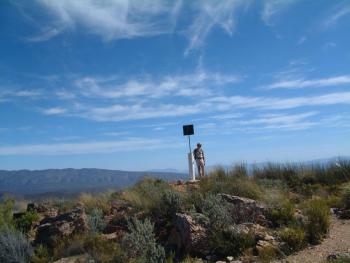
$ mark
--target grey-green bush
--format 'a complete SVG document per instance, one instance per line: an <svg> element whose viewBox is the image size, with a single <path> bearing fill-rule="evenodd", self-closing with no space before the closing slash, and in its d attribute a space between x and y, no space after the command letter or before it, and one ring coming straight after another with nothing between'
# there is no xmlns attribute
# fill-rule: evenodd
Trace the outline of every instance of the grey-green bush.
<svg viewBox="0 0 350 263"><path fill-rule="evenodd" d="M88 223L90 231L93 234L103 231L104 227L105 229L106 224L103 218L103 211L99 208L94 208L90 214L88 216Z"/></svg>
<svg viewBox="0 0 350 263"><path fill-rule="evenodd" d="M133 217L128 223L129 233L126 234L123 239L123 245L129 255L134 261L132 262L143 263L160 263L165 261L165 253L164 248L156 243L154 231L154 225L148 219L141 221Z"/></svg>
<svg viewBox="0 0 350 263"><path fill-rule="evenodd" d="M5 263L28 263L33 253L33 250L29 242L22 232L14 230L7 228L0 230L0 262Z"/></svg>
<svg viewBox="0 0 350 263"><path fill-rule="evenodd" d="M219 196L215 195L209 195L203 200L202 207L202 213L209 218L210 224L212 228L223 228L228 226L233 223L232 216L231 218L230 211L230 207L228 203Z"/></svg>

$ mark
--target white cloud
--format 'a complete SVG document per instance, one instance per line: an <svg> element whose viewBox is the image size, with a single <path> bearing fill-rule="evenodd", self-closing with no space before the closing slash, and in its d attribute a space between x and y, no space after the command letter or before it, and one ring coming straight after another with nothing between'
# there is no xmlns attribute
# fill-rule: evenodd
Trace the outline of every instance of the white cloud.
<svg viewBox="0 0 350 263"><path fill-rule="evenodd" d="M347 16L350 15L350 4L344 2L336 6L331 10L331 14L325 19L324 23L323 23L325 27L328 27L336 25L338 22L338 21Z"/></svg>
<svg viewBox="0 0 350 263"><path fill-rule="evenodd" d="M177 147L179 144L176 146L170 146L162 141L154 139L132 138L134 139L115 141L84 142L78 143L67 143L45 144L29 144L10 146L4 146L0 147L0 155L4 156L13 155L55 155L78 154L104 153L119 152L141 150L148 150L161 148L168 147Z"/></svg>
<svg viewBox="0 0 350 263"><path fill-rule="evenodd" d="M48 40L50 36L54 36L62 30L73 30L78 27L82 27L90 33L100 36L106 40L131 38L143 36L151 36L166 33L172 30L172 19L179 7L178 1L146 0L141 1L137 0L107 0L103 1L89 0L62 0L58 1L44 0L36 0L39 4L49 10L54 17L54 22L51 29L46 30L42 35L34 38L37 41L43 41Z"/></svg>
<svg viewBox="0 0 350 263"><path fill-rule="evenodd" d="M108 106L91 108L93 107L88 107L83 111L72 115L74 115L90 119L97 121L114 121L133 120L137 120L154 118L175 117L180 116L191 115L206 111L208 108L208 104L204 103L200 103L198 104L181 105L177 104L162 104L153 106L149 106L140 104L122 105L117 104Z"/></svg>
<svg viewBox="0 0 350 263"><path fill-rule="evenodd" d="M18 89L6 89L2 91L0 91L0 98L5 98L5 99L13 97L23 97L32 99L36 99L42 96L43 95L43 91L39 90L35 90L23 89L24 90Z"/></svg>
<svg viewBox="0 0 350 263"><path fill-rule="evenodd" d="M136 77L125 80L120 80L119 76L115 76L104 78L88 77L80 78L74 82L84 96L91 97L118 98L133 97L145 96L149 98L159 98L167 96L179 96L183 97L202 96L207 96L212 94L212 88L234 83L240 81L241 77L237 75L226 75L217 73L202 71L198 71L192 74L182 75L172 75L166 76L160 79L153 79L148 76Z"/></svg>
<svg viewBox="0 0 350 263"><path fill-rule="evenodd" d="M39 5L49 12L49 16L51 16L51 21L41 29L39 35L27 38L28 40L33 42L46 41L65 31L71 31L82 28L86 32L96 35L107 41L121 39L127 39L165 34L177 33L184 34L189 39L189 44L185 52L186 55L193 49L201 47L209 34L214 28L222 28L230 37L234 32L239 10L244 10L253 0L227 0L223 1L197 0L186 2L182 0L167 1L159 0L107 0L103 1L89 0L62 0L58 1L44 0L36 0ZM182 11L186 12L190 11L190 19L183 24L178 21L182 15Z"/></svg>
<svg viewBox="0 0 350 263"><path fill-rule="evenodd" d="M282 13L293 4L297 2L299 0L264 0L263 3L263 8L261 16L262 16L262 19L266 25L271 26L274 24L274 19L279 15Z"/></svg>
<svg viewBox="0 0 350 263"><path fill-rule="evenodd" d="M203 45L205 40L214 27L218 27L223 29L228 35L232 36L235 29L238 11L247 7L251 2L250 0L228 0L222 1L202 0L200 1L194 1L193 5L195 12L195 17L196 17L189 27L186 31L186 34L189 39L189 45L186 50L184 54L188 54L190 51Z"/></svg>
<svg viewBox="0 0 350 263"><path fill-rule="evenodd" d="M58 115L66 113L68 111L64 108L60 107L52 107L54 108L41 109L41 112L46 115Z"/></svg>
<svg viewBox="0 0 350 263"><path fill-rule="evenodd" d="M330 78L313 79L309 80L305 79L293 79L281 80L275 83L265 86L267 90L268 89L295 89L299 88L316 87L337 86L339 85L350 84L350 75L340 75L342 76L328 77Z"/></svg>
<svg viewBox="0 0 350 263"><path fill-rule="evenodd" d="M272 109L289 109L301 107L320 106L334 105L341 104L350 104L350 92L340 92L336 93L331 93L323 95L302 97L287 98L269 97L248 97L242 96L220 97L213 97L207 101L217 104L219 109L224 110L229 110L233 108L249 108Z"/></svg>

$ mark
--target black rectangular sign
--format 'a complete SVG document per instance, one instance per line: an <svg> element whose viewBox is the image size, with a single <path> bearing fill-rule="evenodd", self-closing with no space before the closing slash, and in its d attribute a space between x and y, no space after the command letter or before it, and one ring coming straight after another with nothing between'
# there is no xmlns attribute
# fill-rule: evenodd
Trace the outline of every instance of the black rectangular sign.
<svg viewBox="0 0 350 263"><path fill-rule="evenodd" d="M190 125L184 125L183 128L183 134L184 136L189 135L193 135L194 133L194 128L192 124Z"/></svg>

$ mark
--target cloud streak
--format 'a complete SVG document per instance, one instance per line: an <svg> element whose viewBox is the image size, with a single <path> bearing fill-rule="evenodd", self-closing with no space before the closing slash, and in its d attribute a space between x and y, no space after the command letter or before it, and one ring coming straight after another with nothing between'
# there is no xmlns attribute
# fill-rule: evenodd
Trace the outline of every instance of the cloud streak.
<svg viewBox="0 0 350 263"><path fill-rule="evenodd" d="M328 77L330 78L313 79L309 80L305 79L293 79L283 80L273 83L264 87L267 89L293 89L306 88L313 87L317 88L318 87L337 86L341 85L350 84L350 75L340 75L342 76Z"/></svg>
<svg viewBox="0 0 350 263"><path fill-rule="evenodd" d="M80 154L102 153L123 152L128 151L143 150L147 150L158 149L164 147L176 147L174 146L170 146L160 140L152 139L135 138L133 139L114 141L85 142L77 143L67 143L45 144L29 144L10 146L4 146L0 147L0 156L19 155L57 155Z"/></svg>

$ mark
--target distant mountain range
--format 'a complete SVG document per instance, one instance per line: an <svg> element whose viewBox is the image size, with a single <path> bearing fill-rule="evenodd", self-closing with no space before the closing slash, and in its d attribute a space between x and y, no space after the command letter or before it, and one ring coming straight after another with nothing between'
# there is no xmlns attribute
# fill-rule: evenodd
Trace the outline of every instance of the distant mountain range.
<svg viewBox="0 0 350 263"><path fill-rule="evenodd" d="M85 169L59 169L37 170L20 170L14 171L0 170L0 195L6 193L25 196L28 195L34 195L48 193L73 193L85 191L99 191L109 189L119 189L133 185L144 176L148 176L163 179L169 181L175 181L181 179L187 179L188 175L183 173L167 172L156 172L152 171L146 172L135 172L115 170L97 169L83 168Z"/></svg>

